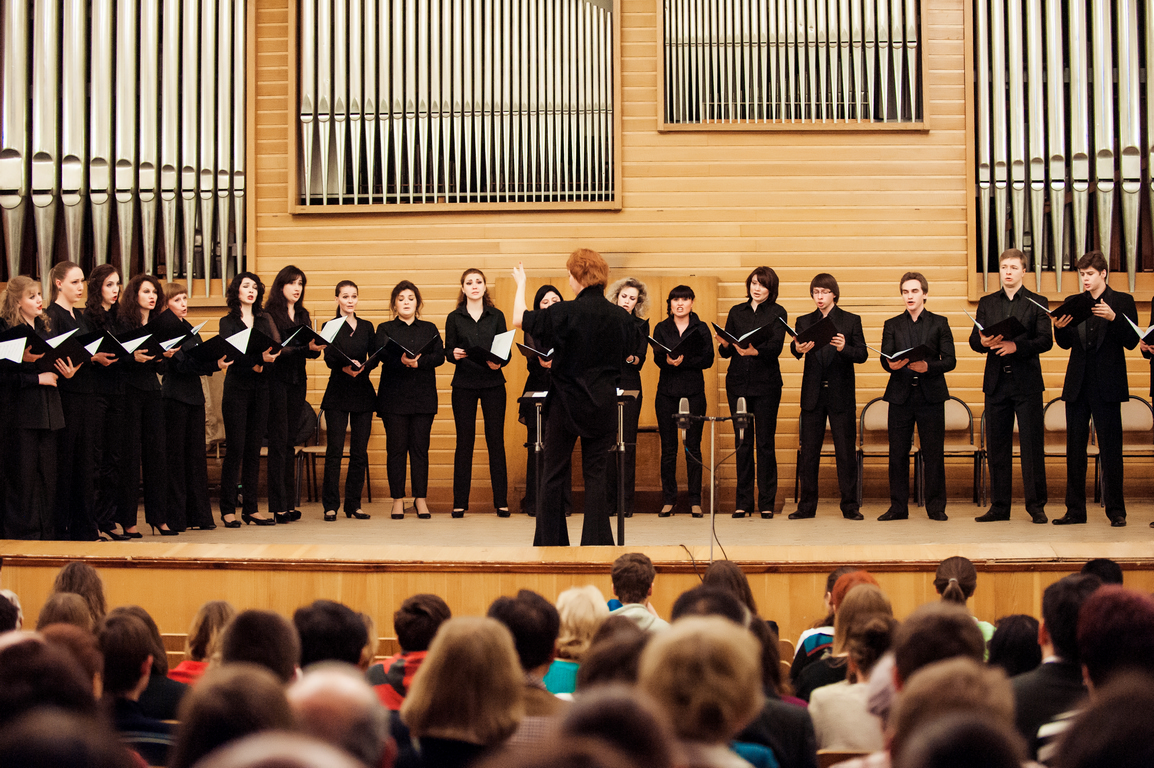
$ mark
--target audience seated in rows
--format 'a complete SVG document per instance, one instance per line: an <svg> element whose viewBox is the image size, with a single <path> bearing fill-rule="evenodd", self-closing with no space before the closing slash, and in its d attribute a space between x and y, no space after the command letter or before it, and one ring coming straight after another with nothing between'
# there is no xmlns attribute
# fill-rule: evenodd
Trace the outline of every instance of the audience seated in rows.
<svg viewBox="0 0 1154 768"><path fill-rule="evenodd" d="M88 679L92 681L92 696L99 701L103 695L104 658L98 640L94 634L70 624L52 624L41 629L38 633L48 645L65 650L78 665Z"/></svg>
<svg viewBox="0 0 1154 768"><path fill-rule="evenodd" d="M368 679L375 689L379 698L386 708L393 711L399 710L411 685L413 678L426 657L429 646L441 625L451 617L451 611L443 599L433 594L417 594L405 599L393 616L394 629L401 652L368 669Z"/></svg>
<svg viewBox="0 0 1154 768"><path fill-rule="evenodd" d="M660 631L669 627L668 623L658 616L649 601L656 573L650 557L640 553L627 553L617 558L611 569L611 577L613 592L620 605L616 607L610 604L612 616L624 616L634 621L641 628L648 631Z"/></svg>
<svg viewBox="0 0 1154 768"><path fill-rule="evenodd" d="M636 764L648 768L671 768L680 764L681 758L672 729L664 712L650 697L631 686L618 683L608 683L595 688L575 701L562 720L558 734L564 737L578 738L585 737L605 742L622 753Z"/></svg>
<svg viewBox="0 0 1154 768"><path fill-rule="evenodd" d="M293 615L293 624L296 628L300 643L300 653L299 666L303 668L315 663L326 661L339 661L356 666L361 663L363 649L368 644L368 630L360 616L346 605L330 600L318 600L296 610Z"/></svg>
<svg viewBox="0 0 1154 768"><path fill-rule="evenodd" d="M943 601L956 603L964 607L975 592L977 583L977 572L972 562L963 556L953 556L941 561L935 575L934 586ZM993 624L975 618L985 643L989 642L995 631Z"/></svg>
<svg viewBox="0 0 1154 768"><path fill-rule="evenodd" d="M71 593L80 595L88 607L93 627L99 626L105 615L107 606L102 579L93 567L82 561L72 561L61 568L54 581L52 594Z"/></svg>
<svg viewBox="0 0 1154 768"><path fill-rule="evenodd" d="M594 585L567 589L558 596L556 606L560 619L560 627L556 647L556 656L543 680L548 691L554 694L571 694L575 691L578 669L598 629L610 613L603 595Z"/></svg>
<svg viewBox="0 0 1154 768"><path fill-rule="evenodd" d="M308 667L302 676L287 689L287 698L302 732L343 750L357 760L366 768L388 768L395 758L396 745L389 735L389 715L359 668L339 662L322 662Z"/></svg>
<svg viewBox="0 0 1154 768"><path fill-rule="evenodd" d="M173 729L170 724L145 713L138 700L150 681L155 647L147 627L143 621L131 613L122 610L108 614L101 623L98 639L104 658L103 697L114 725L122 740L138 753L150 765L166 765L173 740Z"/></svg>
<svg viewBox="0 0 1154 768"><path fill-rule="evenodd" d="M212 656L218 652L219 639L224 628L237 613L229 601L215 600L206 603L198 610L191 623L185 640L184 659L168 673L170 678L191 686L197 682L207 669Z"/></svg>
<svg viewBox="0 0 1154 768"><path fill-rule="evenodd" d="M300 734L276 731L259 733L239 740L224 747L208 756L196 768L362 768L355 759L338 749L321 741Z"/></svg>
<svg viewBox="0 0 1154 768"><path fill-rule="evenodd" d="M610 616L602 624L594 636L577 673L576 687L578 692L584 692L598 685L618 682L632 685L636 683L640 656L652 635L625 616Z"/></svg>
<svg viewBox="0 0 1154 768"><path fill-rule="evenodd" d="M240 613L226 626L221 641L221 663L248 662L263 666L274 674L285 685L293 680L300 662L301 649L299 636L293 624L275 612L258 610L247 610Z"/></svg>
<svg viewBox="0 0 1154 768"><path fill-rule="evenodd" d="M1123 585L1123 573L1119 564L1113 560L1106 558L1096 558L1088 561L1082 568L1080 572L1084 575L1092 575L1098 577L1103 584L1110 584Z"/></svg>
<svg viewBox="0 0 1154 768"><path fill-rule="evenodd" d="M835 613L832 601L834 587L842 576L862 569L855 566L842 566L832 571L827 577L823 599L825 614L824 618L816 622L814 626L802 632L796 644L794 658L791 665L790 674L791 683L795 683L802 669L810 663L822 657L832 646L833 641Z"/></svg>
<svg viewBox="0 0 1154 768"><path fill-rule="evenodd" d="M174 720L180 703L189 686L168 677L167 655L158 627L150 614L139 606L121 606L112 609L108 615L122 614L131 614L142 621L149 633L152 647L152 663L148 685L137 700L141 710L147 717L163 720Z"/></svg>
<svg viewBox="0 0 1154 768"><path fill-rule="evenodd" d="M904 749L900 760L895 762L896 768L958 768L963 765L985 768L1022 768L1023 752L1019 735L1006 724L981 713L956 713L946 715L927 723L912 736Z"/></svg>
<svg viewBox="0 0 1154 768"><path fill-rule="evenodd" d="M21 629L23 625L23 615L22 606L18 596L13 591L6 589L0 589L0 597L6 598L4 603L0 603L0 633Z"/></svg>
<svg viewBox="0 0 1154 768"><path fill-rule="evenodd" d="M140 768L139 758L124 748L114 732L100 718L54 707L42 707L30 711L0 730L0 768Z"/></svg>
<svg viewBox="0 0 1154 768"><path fill-rule="evenodd" d="M835 587L836 610L834 628L834 643L829 653L805 667L795 684L796 696L808 702L813 691L823 686L830 685L846 679L847 672L845 643L848 634L862 622L875 615L892 616L892 608L888 599L868 574L862 570L842 577Z"/></svg>
<svg viewBox="0 0 1154 768"><path fill-rule="evenodd" d="M1141 671L1125 671L1116 673L1104 687L1096 689L1092 704L1070 725L1060 743L1055 763L1057 768L1150 768L1154 761L1154 676Z"/></svg>
<svg viewBox="0 0 1154 768"><path fill-rule="evenodd" d="M86 631L93 632L96 626L89 608L83 597L74 593L63 592L50 595L42 607L37 619L36 629L39 630L48 625L61 623L75 626Z"/></svg>

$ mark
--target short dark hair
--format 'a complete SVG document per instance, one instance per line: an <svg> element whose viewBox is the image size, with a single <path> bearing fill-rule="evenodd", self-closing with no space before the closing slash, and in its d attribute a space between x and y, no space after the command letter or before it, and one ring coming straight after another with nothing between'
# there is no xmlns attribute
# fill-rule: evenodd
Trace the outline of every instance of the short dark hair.
<svg viewBox="0 0 1154 768"><path fill-rule="evenodd" d="M1096 686L1103 685L1119 672L1131 668L1154 675L1154 598L1146 594L1115 585L1108 585L1100 588L1087 598L1080 611L1077 636L1080 660L1091 682Z"/></svg>
<svg viewBox="0 0 1154 768"><path fill-rule="evenodd" d="M528 671L547 663L553 656L555 645L560 629L560 617L556 608L542 596L529 590L521 589L514 598L504 596L497 598L488 609L487 616L505 625L513 636L515 647L523 669Z"/></svg>
<svg viewBox="0 0 1154 768"><path fill-rule="evenodd" d="M742 626L746 624L748 612L745 606L729 591L716 587L701 585L682 593L675 602L671 611L671 620L675 621L686 616L720 616Z"/></svg>
<svg viewBox="0 0 1154 768"><path fill-rule="evenodd" d="M1093 575L1099 578L1103 584L1113 584L1122 585L1124 580L1121 566L1113 560L1106 558L1095 558L1087 562L1082 568L1080 573L1086 575Z"/></svg>
<svg viewBox="0 0 1154 768"><path fill-rule="evenodd" d="M1015 259L1019 261L1023 269L1026 267L1027 261L1024 253L1020 249L1010 248L1001 253L998 263L1000 268L1001 264L1008 259Z"/></svg>
<svg viewBox="0 0 1154 768"><path fill-rule="evenodd" d="M840 299L840 290L836 280L830 273L819 273L813 277L810 283L809 290L811 297L815 288L821 288L829 291L833 294L835 303Z"/></svg>
<svg viewBox="0 0 1154 768"><path fill-rule="evenodd" d="M900 764L907 768L946 768L962 765L980 765L984 768L1020 768L1025 755L1021 736L1009 726L983 713L955 712L923 723L906 744L902 752Z"/></svg>
<svg viewBox="0 0 1154 768"><path fill-rule="evenodd" d="M1077 635L1080 610L1085 601L1102 586L1101 580L1095 575L1074 574L1063 578L1047 587L1044 591L1042 601L1042 618L1056 653L1064 660L1076 664L1080 663Z"/></svg>
<svg viewBox="0 0 1154 768"><path fill-rule="evenodd" d="M622 603L645 603L655 578L655 569L650 558L642 553L627 553L615 559L611 572L611 580L614 593Z"/></svg>
<svg viewBox="0 0 1154 768"><path fill-rule="evenodd" d="M1089 251L1077 260L1075 267L1076 271L1092 269L1101 272L1108 272L1109 269L1107 260L1102 252L1098 250Z"/></svg>
<svg viewBox="0 0 1154 768"><path fill-rule="evenodd" d="M65 650L32 636L0 650L0 713L0 732L20 716L37 707L52 707L78 713L96 715L97 705L93 695L92 678L86 676L78 662Z"/></svg>
<svg viewBox="0 0 1154 768"><path fill-rule="evenodd" d="M642 630L633 622L623 617L610 617L610 619L619 618L630 623L636 631L626 630L623 625L621 630L600 640L596 638L584 655L577 672L576 687L580 692L593 686L611 682L621 682L633 685L637 681L640 657L654 633Z"/></svg>
<svg viewBox="0 0 1154 768"><path fill-rule="evenodd" d="M15 721L0 734L0 753L3 757L3 765L25 768L135 768L140 764L139 757L125 748L116 731L100 718L52 708L40 708L29 712Z"/></svg>
<svg viewBox="0 0 1154 768"><path fill-rule="evenodd" d="M153 648L153 657L152 672L162 675L167 675L168 671L167 654L159 629L151 615L143 607L131 605L114 607L109 613L122 613L135 616L143 622L152 640Z"/></svg>
<svg viewBox="0 0 1154 768"><path fill-rule="evenodd" d="M343 604L328 600L316 600L311 604L297 609L293 616L293 622L300 639L300 664L302 668L319 661L342 661L355 666L360 662L363 649L369 640L367 628L358 614Z"/></svg>
<svg viewBox="0 0 1154 768"><path fill-rule="evenodd" d="M893 643L896 669L901 680L908 681L915 672L931 663L961 656L982 662L985 654L985 641L975 619L959 604L947 602L936 602L920 606L900 625L895 633Z"/></svg>
<svg viewBox="0 0 1154 768"><path fill-rule="evenodd" d="M751 282L755 279L764 287L769 291L767 302L772 304L776 302L779 294L779 279L774 270L767 266L759 266L752 271L747 277L745 283L747 296L748 300L752 298L750 290Z"/></svg>
<svg viewBox="0 0 1154 768"><path fill-rule="evenodd" d="M1122 673L1113 681L1075 718L1059 744L1056 761L1057 768L1147 768L1154 763L1154 740L1150 736L1154 729L1154 679L1148 675L1136 673Z"/></svg>
<svg viewBox="0 0 1154 768"><path fill-rule="evenodd" d="M126 612L118 612L107 615L99 628L98 639L104 658L104 668L103 683L105 692L114 696L122 695L133 690L148 671L142 672L143 666L155 652L153 640L144 622L136 616Z"/></svg>
<svg viewBox="0 0 1154 768"><path fill-rule="evenodd" d="M399 645L404 652L427 651L440 626L451 617L451 610L444 600L435 594L422 593L411 596L403 601L400 607L393 615L393 622Z"/></svg>
<svg viewBox="0 0 1154 768"><path fill-rule="evenodd" d="M928 281L922 273L914 271L910 271L903 275L899 283L899 291L906 282L913 280L918 281L924 294L928 295Z"/></svg>
<svg viewBox="0 0 1154 768"><path fill-rule="evenodd" d="M667 297L667 315L672 315L671 302L675 299L686 299L695 300L695 294L692 288L688 285L680 284L671 289Z"/></svg>
<svg viewBox="0 0 1154 768"><path fill-rule="evenodd" d="M989 643L989 651L988 664L1001 667L1009 678L1034 669L1042 662L1042 651L1038 641L1039 621L1033 617L1023 614L1015 614L1000 618L996 624L996 629Z"/></svg>
<svg viewBox="0 0 1154 768"><path fill-rule="evenodd" d="M250 279L256 284L257 292L252 309L254 315L261 313L264 299L265 287L259 276L254 273L245 271L234 276L226 290L226 304L231 314L239 318L241 314L241 303L239 295L240 286L244 279Z"/></svg>
<svg viewBox="0 0 1154 768"><path fill-rule="evenodd" d="M301 653L299 636L294 626L276 612L257 610L247 610L238 614L228 625L223 632L220 643L222 660L226 664L236 662L251 662L269 669L284 682L288 682L294 677Z"/></svg>
<svg viewBox="0 0 1154 768"><path fill-rule="evenodd" d="M103 677L104 659L96 636L91 632L69 624L53 624L38 631L50 646L61 648L68 652L90 679L99 674Z"/></svg>
<svg viewBox="0 0 1154 768"><path fill-rule="evenodd" d="M0 632L5 632L16 629L19 618L20 612L16 605L5 597L0 596L0 628Z"/></svg>
<svg viewBox="0 0 1154 768"><path fill-rule="evenodd" d="M406 279L399 282L392 290L390 297L390 309L395 315L397 299L402 291L409 290L413 292L416 303L415 316L419 317L423 304L423 300L419 289L413 282Z"/></svg>
<svg viewBox="0 0 1154 768"><path fill-rule="evenodd" d="M739 566L728 560L716 560L706 570L702 579L702 584L728 591L748 608L751 614L757 615L758 609L747 577Z"/></svg>

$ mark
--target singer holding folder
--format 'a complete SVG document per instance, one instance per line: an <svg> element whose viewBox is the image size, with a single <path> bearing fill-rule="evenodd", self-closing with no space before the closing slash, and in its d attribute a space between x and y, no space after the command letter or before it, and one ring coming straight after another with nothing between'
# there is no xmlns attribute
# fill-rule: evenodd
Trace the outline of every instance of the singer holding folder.
<svg viewBox="0 0 1154 768"><path fill-rule="evenodd" d="M635 390L638 394L635 399L624 404L623 436L625 445L624 470L624 508L626 517L632 517L634 511L637 438L640 415L643 403L642 382L640 372L644 365L649 348L648 339L651 325L647 317L649 306L649 297L646 284L634 277L626 277L614 282L607 290L606 298L632 315L637 331L637 343L634 351L626 359L621 372L620 388L624 390ZM611 509L616 509L618 501L618 462L612 459L607 463L607 503Z"/></svg>
<svg viewBox="0 0 1154 768"><path fill-rule="evenodd" d="M448 315L445 325L445 344L448 361L456 366L452 382L451 400L457 440L454 457L453 501L452 518L463 517L468 508L470 494L477 407L479 402L482 410L494 506L499 516L508 517L506 460L504 442L504 427L506 403L505 379L501 369L509 360L500 363L489 360L481 362L469 356L467 350L474 347L488 349L497 335L506 332L505 316L493 303L488 293L485 275L479 269L471 268L463 273L456 309Z"/></svg>
<svg viewBox="0 0 1154 768"><path fill-rule="evenodd" d="M975 520L981 522L1009 520L1010 515L1012 482L1013 432L1015 417L1018 425L1025 506L1034 523L1046 524L1047 487L1044 454L1043 394L1044 386L1039 356L1052 348L1051 316L1041 307L1047 306L1046 298L1028 290L1022 284L1025 267L1025 256L1019 249L1008 249L1000 257L1000 289L980 299L969 341L971 349L986 356L983 384L985 396L986 440L992 507ZM1012 319L1014 327L1023 329L1013 338L1007 338L994 327Z"/></svg>
<svg viewBox="0 0 1154 768"><path fill-rule="evenodd" d="M564 490L574 444L580 437L585 497L581 545L614 545L605 486L606 464L617 433L617 392L624 360L636 349L636 327L629 313L606 300L604 292L610 268L598 252L578 248L566 260L570 287L578 294L574 300L557 303L542 310L526 311L525 296L526 275L521 263L512 271L516 286L512 323L545 347L554 349L550 392L547 401L543 496L536 520L534 546L569 546L569 540L564 511Z"/></svg>
<svg viewBox="0 0 1154 768"><path fill-rule="evenodd" d="M828 273L820 273L811 280L810 292L816 306L814 311L797 319L797 331L799 338L809 328L829 319L835 332L827 343L819 346L816 341L799 341L797 336L791 343L791 353L797 358L804 358L799 435L800 442L799 481L799 506L789 519L813 518L816 514L820 460L827 419L834 444L842 514L845 519L862 520L857 497L858 470L855 450L856 434L856 386L854 365L864 363L868 356L860 317L836 306L841 294L836 279Z"/></svg>
<svg viewBox="0 0 1154 768"><path fill-rule="evenodd" d="M944 374L956 368L954 340L947 319L924 308L928 294L928 282L922 273L909 272L902 276L899 286L907 310L884 323L880 361L882 366L890 375L883 399L888 403L889 468L890 508L877 519L883 521L908 519L909 479L909 457L915 424L918 432L925 470L926 508L930 520L945 521L946 494L944 462L945 402L949 396ZM909 355L894 358L900 351Z"/></svg>
<svg viewBox="0 0 1154 768"><path fill-rule="evenodd" d="M726 375L726 388L731 414L738 412L738 400L744 397L746 411L755 417L751 427L744 430L744 439L738 441L736 452L737 476L736 502L733 517L740 518L754 511L755 445L756 449L757 509L763 519L772 519L775 510L778 484L775 439L777 417L783 385L779 361L785 338L787 313L777 302L779 283L776 273L770 267L762 266L752 271L746 278L747 302L731 307L724 330L740 342L731 343L721 335L717 335L720 356L731 360ZM752 333L743 344L739 339Z"/></svg>

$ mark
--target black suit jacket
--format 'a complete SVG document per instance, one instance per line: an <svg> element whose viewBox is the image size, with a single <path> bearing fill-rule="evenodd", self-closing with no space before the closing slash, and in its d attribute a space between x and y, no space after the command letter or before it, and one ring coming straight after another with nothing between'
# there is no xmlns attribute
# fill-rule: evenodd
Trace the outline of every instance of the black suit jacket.
<svg viewBox="0 0 1154 768"><path fill-rule="evenodd" d="M1151 379L1150 392L1153 399L1154 397L1154 355L1148 352L1143 351L1142 356L1151 361ZM1149 325L1154 325L1154 299L1152 299L1151 320Z"/></svg>
<svg viewBox="0 0 1154 768"><path fill-rule="evenodd" d="M1014 296L1014 314L1026 328L1026 333L1012 340L1017 346L1016 352L1010 355L999 356L981 344L980 334L976 325L972 329L969 339L971 349L977 353L986 355L983 383L983 392L990 394L996 390L1003 376L1005 366L1012 366L1012 380L1017 394L1039 394L1045 390L1038 356L1053 347L1050 316L1040 308L1027 299L1032 299L1048 307L1048 299L1021 286ZM986 328L1005 319L1007 315L999 308L1004 291L1000 289L979 300L975 319Z"/></svg>
<svg viewBox="0 0 1154 768"><path fill-rule="evenodd" d="M1134 349L1138 343L1138 336L1123 315L1136 322L1137 314L1135 303L1131 294L1114 291L1108 285L1100 298L1116 312L1116 318L1105 325L1104 332L1099 334L1093 361L1097 369L1097 395L1103 400L1109 402L1122 402L1129 399L1129 392L1125 356L1125 349ZM1086 347L1088 320L1079 324L1055 329L1055 339L1061 348L1071 350L1061 398L1066 401L1076 400L1081 392L1087 364L1090 360Z"/></svg>
<svg viewBox="0 0 1154 768"><path fill-rule="evenodd" d="M829 394L829 410L833 412L856 411L856 386L854 365L865 362L869 357L859 316L835 306L829 315L838 331L845 336L846 343L842 351L838 351L831 345L806 353L801 394L801 407L805 410L813 410L817 405L823 381L828 382ZM798 334L822 319L820 310L816 310L798 318L796 328ZM802 356L797 350L795 340L790 345L791 353L798 358Z"/></svg>
<svg viewBox="0 0 1154 768"><path fill-rule="evenodd" d="M879 357L883 369L891 374L883 398L887 402L901 405L909 399L915 378L928 403L942 403L950 396L944 374L956 368L956 357L952 333L946 318L923 309L917 325L926 324L922 331L923 343L937 353L936 357L928 357L925 361L928 367L927 373L919 374L911 370L910 363L895 371L889 369L887 358ZM893 354L917 346L908 321L908 311L886 321L884 325L881 350L886 354Z"/></svg>
<svg viewBox="0 0 1154 768"><path fill-rule="evenodd" d="M1080 666L1075 663L1058 661L1043 664L1031 671L1015 676L1011 680L1015 701L1015 726L1028 744L1028 756L1032 759L1036 758L1038 744L1037 733L1041 726L1052 721L1057 715L1075 708L1087 694Z"/></svg>

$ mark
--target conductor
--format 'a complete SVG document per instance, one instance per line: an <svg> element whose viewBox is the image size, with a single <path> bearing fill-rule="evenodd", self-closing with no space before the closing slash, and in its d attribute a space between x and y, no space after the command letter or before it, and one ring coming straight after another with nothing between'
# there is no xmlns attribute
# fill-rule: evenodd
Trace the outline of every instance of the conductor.
<svg viewBox="0 0 1154 768"><path fill-rule="evenodd" d="M581 545L614 545L606 500L606 463L615 438L617 391L622 365L637 347L636 326L629 313L605 299L604 290L608 277L608 265L598 253L588 249L578 249L571 254L566 264L571 288L578 294L575 300L556 303L541 310L526 311L525 294L526 275L520 262L512 273L517 286L511 323L531 335L542 349L553 349L552 387L545 404L547 411L543 479L537 517L534 546L569 546L569 540L564 511L565 474L569 471L571 452L578 436L582 441L582 468L585 488L584 517Z"/></svg>

